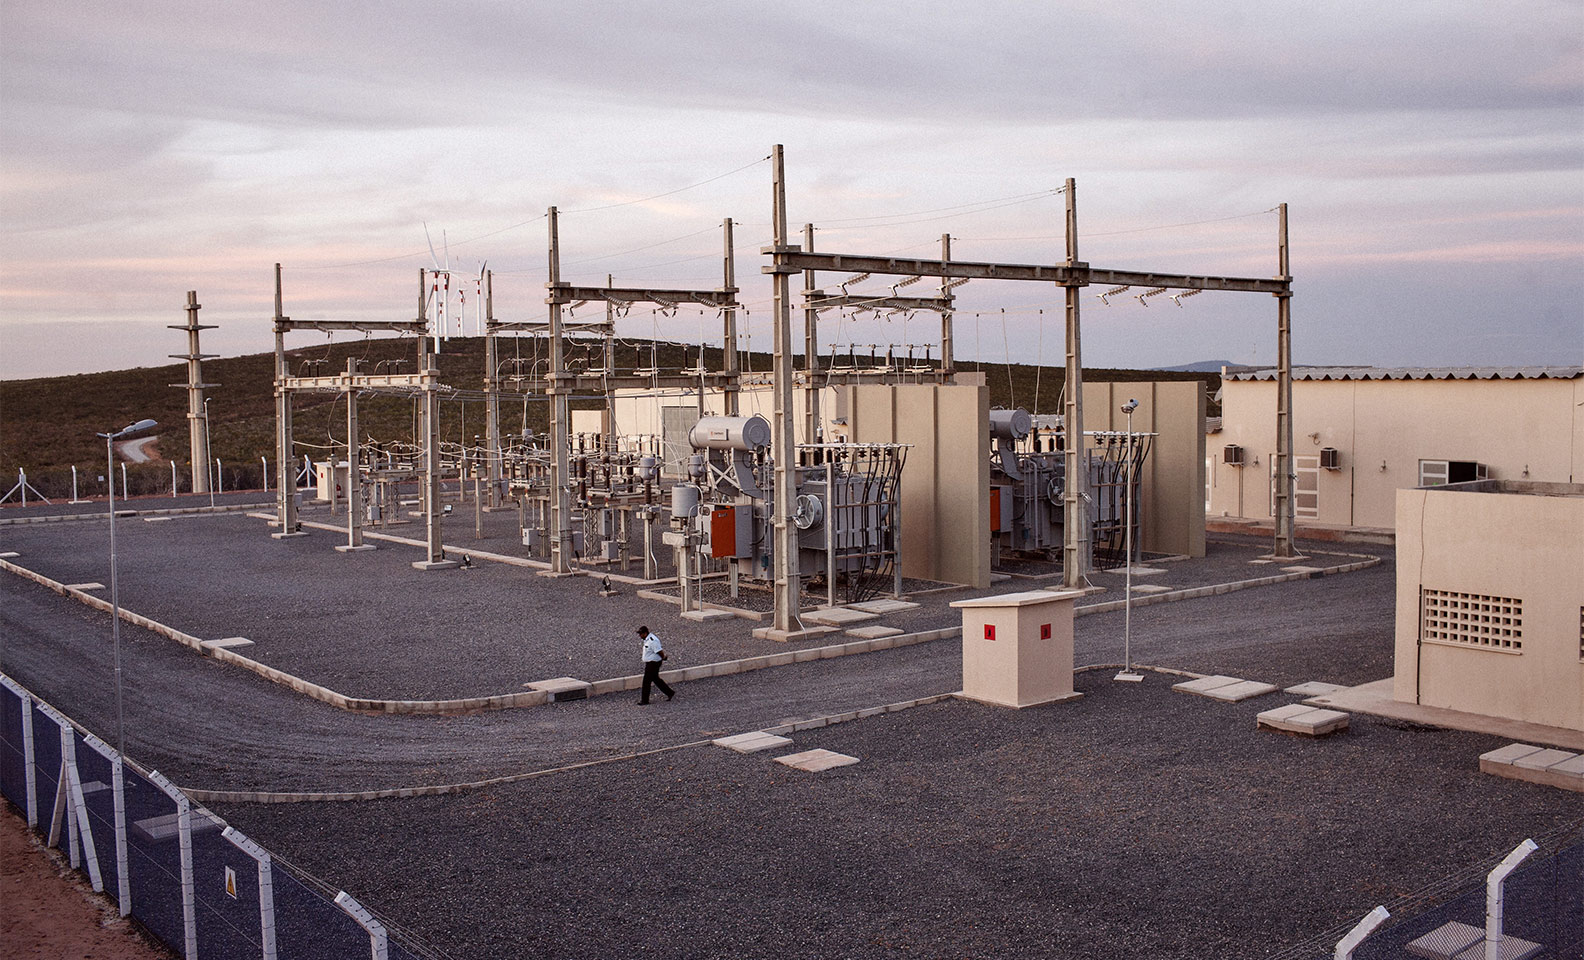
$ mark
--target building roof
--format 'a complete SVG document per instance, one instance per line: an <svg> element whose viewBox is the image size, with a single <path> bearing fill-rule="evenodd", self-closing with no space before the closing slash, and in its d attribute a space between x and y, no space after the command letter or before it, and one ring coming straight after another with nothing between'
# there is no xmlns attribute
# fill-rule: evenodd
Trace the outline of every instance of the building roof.
<svg viewBox="0 0 1584 960"><path fill-rule="evenodd" d="M1293 379L1317 381L1334 380L1482 380L1509 379L1574 379L1584 375L1584 367L1577 365L1548 365L1519 367L1409 367L1387 368L1363 366L1311 366L1293 367ZM1225 379L1249 381L1254 380L1274 380L1278 377L1276 368L1241 368L1227 367L1223 375Z"/></svg>

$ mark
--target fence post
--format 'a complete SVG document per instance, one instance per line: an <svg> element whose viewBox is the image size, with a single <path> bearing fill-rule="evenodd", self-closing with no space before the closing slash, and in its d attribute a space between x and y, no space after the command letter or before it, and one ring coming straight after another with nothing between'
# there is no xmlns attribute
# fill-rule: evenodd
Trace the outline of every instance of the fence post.
<svg viewBox="0 0 1584 960"><path fill-rule="evenodd" d="M95 892L103 892L103 882L75 756L75 732L69 720L49 706L41 704L41 708L60 729L62 762L57 790L57 800L51 826L51 842L56 838L59 819L63 814L67 821L69 858L73 869L80 869L79 840L81 845L81 855L86 857L90 879Z"/></svg>
<svg viewBox="0 0 1584 960"><path fill-rule="evenodd" d="M0 674L0 683L19 698L21 707L24 774L26 797L26 815L28 828L37 829L37 812L35 758L32 717L33 709L33 701L31 695L7 676Z"/></svg>
<svg viewBox="0 0 1584 960"><path fill-rule="evenodd" d="M267 457L260 457L263 471L262 476L263 488L263 492L268 492L269 488L268 486L269 474L268 470Z"/></svg>
<svg viewBox="0 0 1584 960"><path fill-rule="evenodd" d="M184 923L184 960L197 960L197 949L194 880L193 874L190 800L174 784L156 770L148 774L148 779L176 803L179 835L183 917Z"/></svg>
<svg viewBox="0 0 1584 960"><path fill-rule="evenodd" d="M84 742L108 761L111 766L115 836L116 846L119 914L126 917L131 911L131 896L129 870L128 843L125 804L124 767L123 759L114 749L93 734L84 734Z"/></svg>
<svg viewBox="0 0 1584 960"><path fill-rule="evenodd" d="M369 933L371 942L371 960L388 960L388 938L386 930L365 907L343 890L336 895L334 902L357 921Z"/></svg>
<svg viewBox="0 0 1584 960"><path fill-rule="evenodd" d="M1526 839L1507 855L1487 877L1487 910L1484 960L1501 960L1503 938L1504 888L1505 879L1531 854L1538 848L1532 839Z"/></svg>
<svg viewBox="0 0 1584 960"><path fill-rule="evenodd" d="M262 960L277 960L275 932L275 921L272 879L272 860L269 853L229 824L222 832L222 836L257 861L261 926Z"/></svg>
<svg viewBox="0 0 1584 960"><path fill-rule="evenodd" d="M1359 921L1359 922L1335 947L1334 960L1352 960L1354 949L1389 917L1389 913L1383 905L1379 905Z"/></svg>

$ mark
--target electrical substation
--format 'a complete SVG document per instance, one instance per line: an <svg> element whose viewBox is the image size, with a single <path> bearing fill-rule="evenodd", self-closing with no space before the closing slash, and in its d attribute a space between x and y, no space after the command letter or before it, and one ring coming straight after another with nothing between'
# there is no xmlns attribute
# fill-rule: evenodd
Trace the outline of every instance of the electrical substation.
<svg viewBox="0 0 1584 960"><path fill-rule="evenodd" d="M416 317L379 322L294 320L285 315L281 270L276 267L277 538L301 534L293 490L300 471L292 431L293 394L335 392L347 397L348 436L360 436L355 449L332 450L324 469L349 505L345 551L364 548L363 525L398 521L409 505L424 520L427 555L420 569L448 569L441 531L450 506L473 502L475 512L515 509L521 542L551 575L636 572L642 581L674 580L684 615L703 616L706 584L770 592L774 617L760 634L782 640L804 630L799 612L811 601L829 606L904 594L904 579L985 587L1005 557L1044 560L1060 571L1066 588L1083 589L1091 569L1125 563L1124 541L1151 549L1147 514L1154 500L1138 491L1157 433L1085 429L1079 298L1090 285L1182 297L1207 290L1265 293L1277 299L1281 396L1290 397L1290 302L1285 205L1280 208L1275 277L1263 279L1099 269L1079 259L1075 182L1064 183L1066 258L1051 265L955 261L950 235L941 237L939 260L814 251L814 224L804 225L801 244L791 243L780 146L772 152L772 243L763 250L775 289L771 370L744 372L732 219L722 220L722 282L710 289L580 285L562 280L559 211L548 210L546 317L514 320L497 314L492 273L481 271L475 296L486 352L482 394L466 396L440 382L433 361L456 325L447 311L450 269L419 270ZM969 281L1059 286L1065 293L1065 372L1060 416L988 408L982 378L957 369L953 330L955 289ZM414 342L415 372L292 375L284 352L287 333L302 330L402 333ZM615 324L636 306L674 317L679 309L712 311L720 322L719 369L705 369L705 343L686 349L693 366L662 370L652 352L648 365L619 366ZM924 312L939 317L939 339L861 358L854 343L821 347L820 317L828 311ZM411 438L362 438L357 429L357 394L412 396L415 432ZM1278 407L1274 557L1293 558L1290 401ZM459 445L438 443L439 400L444 397L482 406L483 433ZM501 428L501 405L542 405L548 430L508 435ZM903 289L927 281L937 285L926 295L903 295ZM1203 487L1201 475L1174 478L1189 489ZM889 285L877 294L856 289L876 280ZM450 478L455 478L456 504L443 503ZM1202 456L1186 462L1197 475Z"/></svg>
<svg viewBox="0 0 1584 960"><path fill-rule="evenodd" d="M1533 601L1493 651L1455 618L1467 557L1445 547L1404 590L1392 539L1340 544L1296 530L1329 459L1294 455L1286 206L1278 206L1272 278L1105 269L1080 259L1075 181L1061 186L1064 256L1051 264L959 260L963 239L941 235L936 259L815 249L816 224L790 229L782 152L770 154L770 238L756 263L774 290L768 302L742 295L734 219L721 219L718 281L579 284L565 278L562 211L548 208L543 302L513 302L506 270L456 278L448 262L419 270L410 316L331 320L293 297L295 272L273 268L273 353L245 359L272 370L273 417L262 394L251 403L260 447L274 433L263 492L225 488L213 438L197 292L188 292L183 354L195 506L180 499L25 505L0 520L7 662L0 678L0 787L34 831L88 869L89 881L185 956L349 956L793 956L1065 955L1069 946L1120 956L1339 956L1381 922L1380 889L1419 889L1453 850L1533 854L1511 943L1584 943L1571 895L1584 848L1573 795L1584 735L1535 716L1464 718L1418 697L1506 693L1488 662L1541 663L1540 622L1561 623L1544 708L1566 703L1575 607L1563 588L1577 554L1547 553L1549 609ZM1233 388L1274 400L1236 427L1269 472L1270 533L1207 516L1217 474L1244 500L1243 446L1208 444L1206 383L1193 374L1084 378L1080 326L1083 299L1183 300L1208 290L1274 297L1278 366ZM979 291L1060 289L1063 369L1056 405L1019 405L1008 347L1005 405L992 406L989 374L960 358L967 283ZM1471 897L1439 906L1389 901L1410 918L1371 936L1384 957L1477 929L1492 873L1461 853ZM1496 487L1396 493L1438 499L1412 536L1456 545ZM1543 483L1529 541L1577 520L1576 489ZM1444 642L1421 649L1400 614L1432 587ZM901 343L865 344L841 332L854 317L901 318ZM769 302L772 343L755 354L747 317ZM1481 588L1514 621L1525 585ZM680 932L658 941L651 906ZM1269 930L1284 930L1287 953L1266 951ZM80 603L128 625L109 632ZM1207 889L1236 910L1205 910Z"/></svg>

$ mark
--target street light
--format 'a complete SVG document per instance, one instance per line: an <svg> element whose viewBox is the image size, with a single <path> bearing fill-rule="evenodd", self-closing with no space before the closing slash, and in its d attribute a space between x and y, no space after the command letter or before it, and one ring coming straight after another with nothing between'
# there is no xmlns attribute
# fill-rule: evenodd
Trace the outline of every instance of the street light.
<svg viewBox="0 0 1584 960"><path fill-rule="evenodd" d="M158 425L154 419L142 419L114 433L101 433L96 435L106 440L107 452L107 473L111 478L109 497L110 541L110 580L112 603L112 624L116 717L117 753L124 758L124 731L122 697L122 677L119 622L120 618L116 554L114 491L113 474L113 442L153 429Z"/></svg>
<svg viewBox="0 0 1584 960"><path fill-rule="evenodd" d="M1133 492L1135 468L1133 453L1134 436L1132 425L1132 416L1138 405L1137 399L1129 399L1120 409L1127 415L1127 441L1126 448L1127 468L1124 492L1125 559L1125 656L1123 670L1115 676L1116 681L1141 682L1144 676L1132 670L1130 649L1131 617L1131 589L1133 554Z"/></svg>

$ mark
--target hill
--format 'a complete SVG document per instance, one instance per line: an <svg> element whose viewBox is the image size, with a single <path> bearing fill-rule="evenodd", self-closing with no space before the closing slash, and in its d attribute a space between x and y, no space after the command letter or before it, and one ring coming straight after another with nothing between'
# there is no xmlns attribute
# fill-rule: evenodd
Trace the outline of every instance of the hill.
<svg viewBox="0 0 1584 960"><path fill-rule="evenodd" d="M53 498L71 495L71 466L77 466L82 495L101 495L105 451L96 434L117 429L146 416L160 422L154 462L127 465L131 494L170 492L172 458L176 463L181 488L189 489L189 429L186 412L185 363L167 365L60 377L0 381L0 476L8 490L20 467L34 487ZM224 490L260 487L264 457L274 462L273 354L262 353L204 361L204 380L218 386L208 391L212 456L225 464ZM441 402L441 440L456 444L483 432L483 337L447 340L438 361L442 382L458 389L460 396ZM349 355L363 360L362 369L413 370L415 347L410 338L371 338L289 350L293 374L344 372ZM1058 413L1063 375L1061 367L966 362L960 369L985 371L992 406L1022 406L1038 413ZM345 404L338 396L308 394L294 398L294 433L299 453L315 456L345 438ZM413 399L383 397L360 400L360 427L365 436L385 440L411 440L417 418ZM501 410L503 431L547 430L545 407L536 394L521 403L508 382ZM1219 373L1086 369L1085 378L1092 381L1207 380L1212 396L1219 384ZM532 339L503 338L500 348L502 376L533 365ZM697 362L698 347L656 342L652 356L662 369L692 368ZM650 367L651 343L624 341L617 351L617 368ZM567 348L568 363L576 367L597 359L598 348L575 342ZM767 371L772 363L768 354L753 353L747 361L750 370ZM706 348L704 364L714 370L720 366L720 350ZM573 406L598 407L597 400L577 400Z"/></svg>

